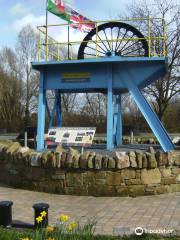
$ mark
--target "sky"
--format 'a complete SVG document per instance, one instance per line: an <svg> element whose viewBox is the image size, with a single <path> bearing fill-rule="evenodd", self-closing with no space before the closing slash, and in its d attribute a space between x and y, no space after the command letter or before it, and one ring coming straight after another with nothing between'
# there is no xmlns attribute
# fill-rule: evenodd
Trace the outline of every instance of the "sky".
<svg viewBox="0 0 180 240"><path fill-rule="evenodd" d="M45 18L46 0L0 0L0 48L7 46L13 48L16 43L18 33L24 25L30 24L34 27L45 24ZM130 2L126 0L66 0L71 4L72 8L76 10L83 15L92 20L100 20L117 19L117 17L125 11L126 2ZM50 13L48 15L49 23L64 23L64 21Z"/></svg>

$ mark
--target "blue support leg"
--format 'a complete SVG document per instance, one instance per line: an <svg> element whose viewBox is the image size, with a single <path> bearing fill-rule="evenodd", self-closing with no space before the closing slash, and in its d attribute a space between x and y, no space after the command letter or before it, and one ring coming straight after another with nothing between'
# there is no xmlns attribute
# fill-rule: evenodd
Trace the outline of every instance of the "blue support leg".
<svg viewBox="0 0 180 240"><path fill-rule="evenodd" d="M55 98L53 107L52 111L50 115L49 128L50 129L52 127L54 118L55 117L56 107L56 103L57 99Z"/></svg>
<svg viewBox="0 0 180 240"><path fill-rule="evenodd" d="M62 126L62 114L61 99L61 94L59 90L56 90L56 100L57 98L56 105L56 110L57 122L57 126L60 127Z"/></svg>
<svg viewBox="0 0 180 240"><path fill-rule="evenodd" d="M108 94L107 98L108 96L107 103L107 148L108 150L112 150L113 148L113 97L112 80L112 66L109 66L108 69Z"/></svg>
<svg viewBox="0 0 180 240"><path fill-rule="evenodd" d="M41 71L40 76L39 94L38 105L38 116L37 133L37 151L40 151L44 149L44 140L45 122L45 104L46 106L45 99L44 81L44 71Z"/></svg>
<svg viewBox="0 0 180 240"><path fill-rule="evenodd" d="M49 121L51 118L50 110L49 107L47 99L47 97L45 97L45 100L46 108Z"/></svg>
<svg viewBox="0 0 180 240"><path fill-rule="evenodd" d="M133 80L126 82L127 88L128 88L136 103L152 130L159 142L165 152L169 151L174 149L174 146L168 134L160 121L155 113L150 106L147 101L138 88L134 83Z"/></svg>
<svg viewBox="0 0 180 240"><path fill-rule="evenodd" d="M122 145L122 119L121 104L121 95L118 95L116 98L116 102L118 110L117 115L117 135L116 137L117 141L117 145Z"/></svg>
<svg viewBox="0 0 180 240"><path fill-rule="evenodd" d="M113 130L113 136L114 146L117 146L117 121L118 107L116 101L116 96L114 96L114 112L113 127L114 127Z"/></svg>

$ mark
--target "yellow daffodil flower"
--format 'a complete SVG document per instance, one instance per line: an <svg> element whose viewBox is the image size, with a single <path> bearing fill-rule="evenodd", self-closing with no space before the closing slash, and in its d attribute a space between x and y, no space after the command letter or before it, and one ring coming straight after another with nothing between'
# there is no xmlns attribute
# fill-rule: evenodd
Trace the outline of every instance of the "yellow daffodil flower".
<svg viewBox="0 0 180 240"><path fill-rule="evenodd" d="M54 227L52 226L47 226L46 230L48 231L46 232L53 232L54 231Z"/></svg>
<svg viewBox="0 0 180 240"><path fill-rule="evenodd" d="M73 223L69 224L68 228L67 226L67 231L70 232L74 230L77 226L77 223L75 222L71 222Z"/></svg>
<svg viewBox="0 0 180 240"><path fill-rule="evenodd" d="M50 237L46 240L55 240L55 238L52 238Z"/></svg>
<svg viewBox="0 0 180 240"><path fill-rule="evenodd" d="M36 218L36 221L39 223L43 221L43 220L42 216L40 216Z"/></svg>
<svg viewBox="0 0 180 240"><path fill-rule="evenodd" d="M77 223L75 222L73 222L70 224L73 229L75 229L77 227Z"/></svg>
<svg viewBox="0 0 180 240"><path fill-rule="evenodd" d="M73 230L72 226L70 224L67 228L67 231L70 232Z"/></svg>
<svg viewBox="0 0 180 240"><path fill-rule="evenodd" d="M47 213L48 212L44 211L40 213L41 217L46 217Z"/></svg>
<svg viewBox="0 0 180 240"><path fill-rule="evenodd" d="M59 220L63 222L67 222L69 220L69 216L64 214L61 214L59 218Z"/></svg>

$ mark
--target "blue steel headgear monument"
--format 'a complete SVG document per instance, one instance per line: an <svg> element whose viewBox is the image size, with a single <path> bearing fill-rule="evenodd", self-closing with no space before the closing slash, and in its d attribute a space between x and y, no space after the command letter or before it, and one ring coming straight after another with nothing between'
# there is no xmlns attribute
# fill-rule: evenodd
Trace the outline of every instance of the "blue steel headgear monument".
<svg viewBox="0 0 180 240"><path fill-rule="evenodd" d="M141 92L142 89L166 74L167 55L166 48L166 44L165 21L163 35L158 37L151 34L151 22L153 18L141 19L146 22L148 27L148 37L144 37L139 30L128 24L119 20L102 23L104 21L95 22L95 28L90 31L80 44L77 57L77 60L48 60L50 54L48 42L48 36L45 36L46 41L45 46L45 53L46 57L45 61L33 62L32 67L40 71L40 87L39 96L38 119L38 131L37 150L44 149L45 110L46 104L46 91L51 90L55 91L57 108L58 126L61 127L61 118L60 93L78 93L99 92L107 94L107 149L112 150L114 146L122 144L122 129L121 106L121 95L128 91L132 96L162 147L165 152L175 149L168 134L152 109L144 97ZM162 48L156 52L156 44L161 43ZM65 45L79 44L69 42ZM40 52L44 43L39 45ZM55 45L64 44L56 41ZM164 21L161 19L154 19L157 21ZM113 101L115 98L115 112ZM48 33L48 25L45 33ZM139 22L136 18L132 20Z"/></svg>
<svg viewBox="0 0 180 240"><path fill-rule="evenodd" d="M150 195L169 194L180 192L180 154L179 147L175 146L171 138L143 93L144 89L167 74L168 59L166 25L165 19L157 17L133 18L93 21L83 16L61 1L49 0L46 11L46 25L38 26L37 58L31 64L32 68L40 73L38 99L36 149L32 149L26 146L22 147L19 142L11 141L0 141L0 183L13 187L43 192L70 195L102 197L134 197ZM63 126L63 118L62 95L75 93L100 93L105 95L107 100L106 109L107 115L106 140L105 145L92 143L95 135L96 127L68 126ZM125 145L123 141L122 98L127 92L136 104L157 140L157 145L150 144L145 146L137 145ZM11 208L14 203L2 201L0 205L0 225L16 227L27 227L32 228L40 226L38 221L42 219L44 227L48 225L48 204L34 204L35 217L34 225L23 225L13 224ZM48 11L68 22L61 24L48 24ZM78 41L73 39L71 27L81 32ZM53 39L54 31L62 33L62 40ZM159 24L161 28L160 33L154 32L154 24ZM50 104L48 98L48 92L52 93L54 97ZM61 48L65 49L66 54L62 56ZM42 211L46 213L43 221ZM48 127L48 138L46 133Z"/></svg>

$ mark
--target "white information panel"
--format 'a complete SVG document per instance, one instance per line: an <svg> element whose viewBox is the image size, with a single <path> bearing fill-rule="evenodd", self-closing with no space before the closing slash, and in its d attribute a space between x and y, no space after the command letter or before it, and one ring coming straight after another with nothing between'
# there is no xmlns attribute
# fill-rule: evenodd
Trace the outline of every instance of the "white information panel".
<svg viewBox="0 0 180 240"><path fill-rule="evenodd" d="M51 142L57 144L59 143L67 145L75 145L79 146L90 145L92 144L96 129L95 127L91 127L87 128L83 127L51 127L48 132L48 136L46 140L46 142Z"/></svg>

